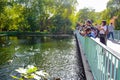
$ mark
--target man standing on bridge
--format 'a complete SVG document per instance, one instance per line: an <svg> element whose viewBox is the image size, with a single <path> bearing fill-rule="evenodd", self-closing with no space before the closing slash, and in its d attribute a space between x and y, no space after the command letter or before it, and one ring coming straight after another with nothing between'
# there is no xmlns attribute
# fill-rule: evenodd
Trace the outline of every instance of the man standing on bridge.
<svg viewBox="0 0 120 80"><path fill-rule="evenodd" d="M113 23L110 23L110 25L108 27L109 32L107 37L108 37L109 40L110 36L111 34L113 41L114 39L114 34L113 36L114 28Z"/></svg>

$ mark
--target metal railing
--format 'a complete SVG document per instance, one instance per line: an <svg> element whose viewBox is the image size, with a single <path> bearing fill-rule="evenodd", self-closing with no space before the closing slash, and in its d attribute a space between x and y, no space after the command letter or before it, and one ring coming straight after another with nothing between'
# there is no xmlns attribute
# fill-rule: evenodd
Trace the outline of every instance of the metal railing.
<svg viewBox="0 0 120 80"><path fill-rule="evenodd" d="M112 50L106 46L104 45L99 42L98 42L91 38L81 36L78 31L75 31L76 36L79 42L82 47L82 51L83 50L85 55L87 59L91 70L94 77L94 80L120 80L120 53L118 53Z"/></svg>
<svg viewBox="0 0 120 80"><path fill-rule="evenodd" d="M114 34L113 32L114 36L114 39L118 41L120 41L120 30L114 30Z"/></svg>

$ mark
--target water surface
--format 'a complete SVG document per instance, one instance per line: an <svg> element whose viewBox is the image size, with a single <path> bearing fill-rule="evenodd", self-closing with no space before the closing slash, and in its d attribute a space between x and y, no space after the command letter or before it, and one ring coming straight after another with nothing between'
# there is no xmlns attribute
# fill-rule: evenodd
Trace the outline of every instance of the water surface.
<svg viewBox="0 0 120 80"><path fill-rule="evenodd" d="M16 75L15 69L16 69L20 67L25 67L28 65L32 65L37 66L40 70L44 70L52 76L50 77L56 77L61 78L61 80L85 80L83 79L82 79L83 75L83 70L82 66L78 65L81 64L81 63L78 58L76 46L75 39L73 36L65 37L36 37L38 36L28 37L23 36L19 37L1 37L0 40L0 80L14 80L9 76L12 75Z"/></svg>

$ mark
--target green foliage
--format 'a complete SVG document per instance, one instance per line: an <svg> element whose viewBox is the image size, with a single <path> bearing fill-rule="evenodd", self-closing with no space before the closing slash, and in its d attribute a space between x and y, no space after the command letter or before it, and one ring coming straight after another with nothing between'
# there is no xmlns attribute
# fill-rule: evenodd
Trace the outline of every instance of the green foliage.
<svg viewBox="0 0 120 80"><path fill-rule="evenodd" d="M78 17L78 21L80 21L82 23L86 22L84 21L88 19L89 19L93 21L94 23L96 21L98 17L95 15L97 14L94 9L85 8L80 10L79 11L77 15Z"/></svg>
<svg viewBox="0 0 120 80"><path fill-rule="evenodd" d="M5 4L6 6L6 0L0 0L0 12L1 14L4 10Z"/></svg>
<svg viewBox="0 0 120 80"><path fill-rule="evenodd" d="M75 17L74 13L75 9L75 6L77 2L77 0L68 0L70 1L62 0L30 0L1 0L0 3L0 17L1 15L0 24L0 30L3 31L17 31L15 30L22 31L30 31L34 32L39 30L40 31L49 31L53 30L54 27L56 29L54 30L58 30L60 27L59 25L61 25L61 28L62 29L65 31L60 30L64 33L66 33L69 30L71 30L71 27L75 20L73 20L71 19ZM60 19L59 20L56 16L60 15ZM57 19L58 23L52 22L53 21L55 21ZM63 26L62 24L59 24L59 23L63 23ZM60 21L62 21L63 22L58 22ZM52 19L56 19L54 20ZM66 22L68 23L65 23ZM68 27L68 30L67 29Z"/></svg>
<svg viewBox="0 0 120 80"><path fill-rule="evenodd" d="M110 17L106 19L112 19L113 17L117 17L117 19L115 21L115 25L116 27L115 28L120 30L120 23L119 25L120 21L120 0L109 0L109 2L107 4L107 10L106 8L107 14L104 16L108 16Z"/></svg>
<svg viewBox="0 0 120 80"><path fill-rule="evenodd" d="M54 27L53 27L55 30L56 31L52 33L63 33L67 32L68 29L70 29L70 25L72 24L70 20L67 18L65 18L60 15L55 15L57 16L53 16L52 19L52 23Z"/></svg>
<svg viewBox="0 0 120 80"><path fill-rule="evenodd" d="M75 7L77 4L77 0L0 0L0 31L30 31L34 32L37 31L56 33L66 33L72 31L73 28L74 30L75 23L77 20L83 23L86 19L90 19L94 22L100 24L101 20L107 20L108 23L109 21L109 20L115 16L119 17L118 18L116 21L116 29L120 29L120 8L120 0L109 0L109 2L107 4L107 9L101 12L95 12L95 10L93 9L86 8L79 10L79 11L76 16L75 11Z"/></svg>
<svg viewBox="0 0 120 80"><path fill-rule="evenodd" d="M111 19L109 13L109 11L107 10L105 10L101 12L101 16L99 17L101 17L101 21L104 20L106 20L108 25L110 20Z"/></svg>

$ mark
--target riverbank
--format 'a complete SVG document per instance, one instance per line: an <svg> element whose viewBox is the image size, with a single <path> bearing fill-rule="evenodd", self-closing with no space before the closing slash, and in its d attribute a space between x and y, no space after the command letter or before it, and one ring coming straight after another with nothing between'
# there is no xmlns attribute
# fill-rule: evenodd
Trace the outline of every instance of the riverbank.
<svg viewBox="0 0 120 80"><path fill-rule="evenodd" d="M9 31L5 32L0 32L0 36L71 36L72 35L72 31L71 33L65 33L67 34L61 33L56 33L42 32L26 32L12 31Z"/></svg>

